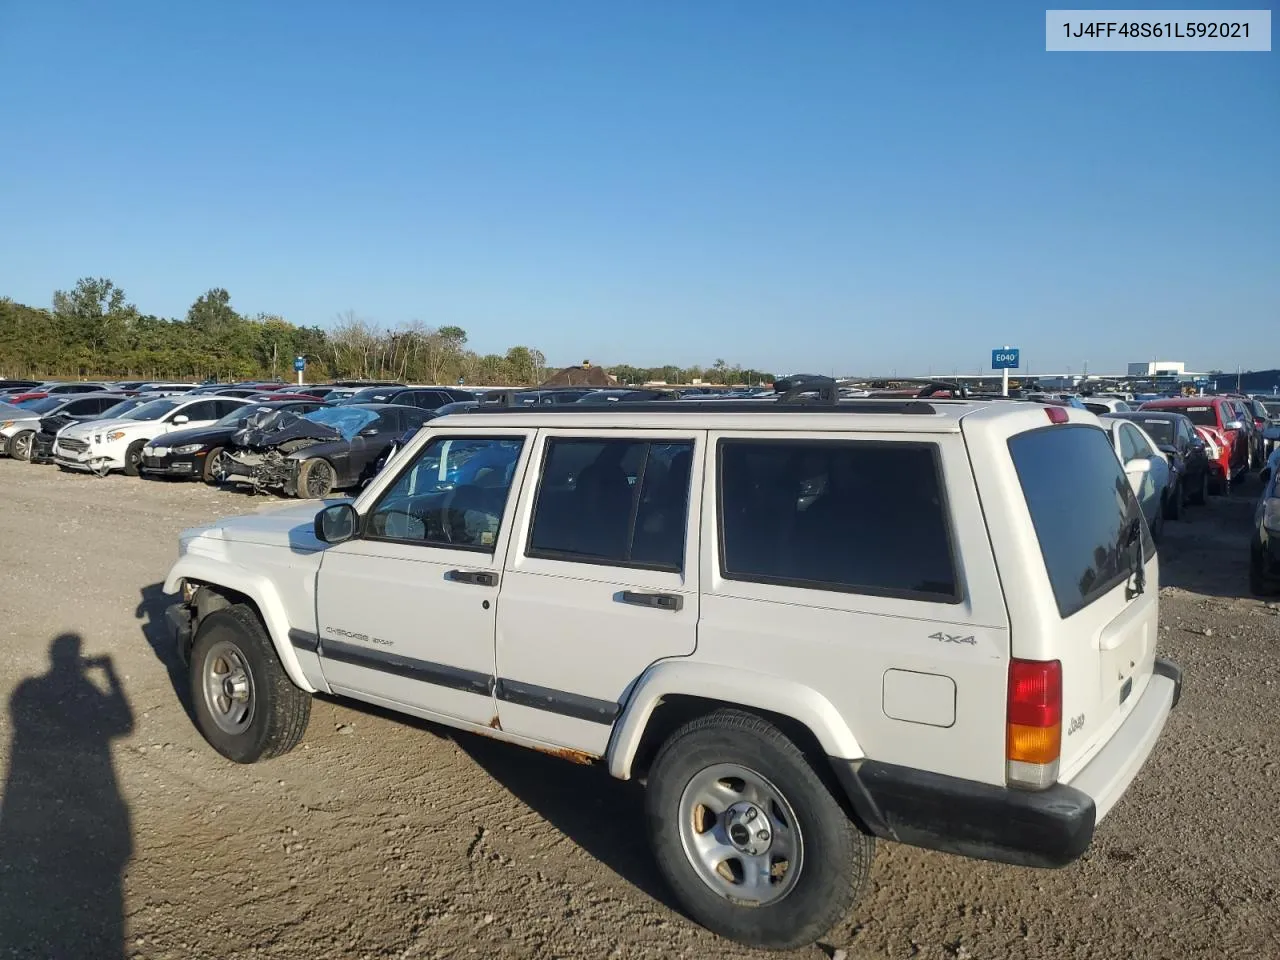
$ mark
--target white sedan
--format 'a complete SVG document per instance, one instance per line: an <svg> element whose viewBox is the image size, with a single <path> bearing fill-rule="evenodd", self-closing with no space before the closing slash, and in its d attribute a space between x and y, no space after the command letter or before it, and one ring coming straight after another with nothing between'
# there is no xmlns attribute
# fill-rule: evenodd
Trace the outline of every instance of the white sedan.
<svg viewBox="0 0 1280 960"><path fill-rule="evenodd" d="M1178 519L1181 491L1170 490L1172 472L1167 460L1154 441L1137 423L1102 415L1098 420L1110 434L1114 448L1140 506L1154 540L1161 539L1165 519Z"/></svg>
<svg viewBox="0 0 1280 960"><path fill-rule="evenodd" d="M90 471L102 475L121 469L128 475L137 475L143 448L149 440L176 430L210 426L231 411L249 403L246 399L221 396L178 396L154 400L137 407L118 419L93 421L66 427L57 434L52 451L53 461L62 468Z"/></svg>

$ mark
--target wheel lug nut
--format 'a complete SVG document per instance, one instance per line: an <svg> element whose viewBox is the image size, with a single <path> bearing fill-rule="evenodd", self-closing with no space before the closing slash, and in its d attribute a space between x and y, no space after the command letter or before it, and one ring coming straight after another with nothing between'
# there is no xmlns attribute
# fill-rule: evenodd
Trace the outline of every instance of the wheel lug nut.
<svg viewBox="0 0 1280 960"><path fill-rule="evenodd" d="M762 841L769 841L769 834L767 830L762 830L757 833L757 838Z"/></svg>
<svg viewBox="0 0 1280 960"><path fill-rule="evenodd" d="M748 823L752 821L757 817L757 811L753 808L751 808L746 812L745 819Z"/></svg>

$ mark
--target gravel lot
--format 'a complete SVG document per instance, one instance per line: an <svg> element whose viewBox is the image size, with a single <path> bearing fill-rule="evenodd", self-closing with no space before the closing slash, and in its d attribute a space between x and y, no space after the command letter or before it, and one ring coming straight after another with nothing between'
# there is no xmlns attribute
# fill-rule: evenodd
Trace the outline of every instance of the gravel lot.
<svg viewBox="0 0 1280 960"><path fill-rule="evenodd" d="M759 957L696 928L671 908L645 845L638 787L609 780L604 772L380 713L320 701L303 745L285 758L248 768L222 761L192 727L170 670L160 590L182 528L264 503L199 485L91 478L0 459L0 607L6 612L2 666L4 795L0 807L0 956L195 958L278 957ZM1246 597L1246 547L1256 481L1228 501L1217 499L1166 529L1160 644L1186 671L1184 698L1139 780L1102 826L1085 860L1057 872L1027 871L882 843L867 895L828 941L792 955L816 959L843 949L848 957L1093 958L1280 957L1280 752L1277 748L1280 624L1275 607ZM82 639L84 656L110 658L124 697L110 697L104 672L50 671L50 653L76 654L68 633Z"/></svg>

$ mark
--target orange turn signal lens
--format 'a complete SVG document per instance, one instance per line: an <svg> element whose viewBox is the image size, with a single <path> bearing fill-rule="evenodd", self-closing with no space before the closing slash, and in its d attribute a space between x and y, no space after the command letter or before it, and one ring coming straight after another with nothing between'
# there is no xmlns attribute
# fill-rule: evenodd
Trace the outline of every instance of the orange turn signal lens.
<svg viewBox="0 0 1280 960"><path fill-rule="evenodd" d="M1051 763L1059 758L1061 747L1061 723L1055 723L1049 726L1032 726L1009 722L1007 741L1007 760L1038 764Z"/></svg>

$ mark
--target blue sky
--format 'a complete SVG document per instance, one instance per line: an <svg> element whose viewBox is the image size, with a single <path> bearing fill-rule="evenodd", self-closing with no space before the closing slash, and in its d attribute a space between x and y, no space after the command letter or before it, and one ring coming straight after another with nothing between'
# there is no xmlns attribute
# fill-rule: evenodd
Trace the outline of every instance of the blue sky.
<svg viewBox="0 0 1280 960"><path fill-rule="evenodd" d="M1043 5L719 0L302 3L9 0L0 9L0 293L41 306L81 275L111 276L145 312L179 316L207 287L226 286L237 309L325 325L347 308L378 323L461 324L481 351L535 345L554 362L709 363L716 358L779 371L973 373L999 344L1020 345L1032 370L1108 368L1157 355L1203 369L1280 366L1280 54L1055 54L1045 53Z"/></svg>

